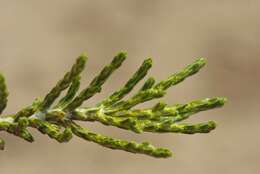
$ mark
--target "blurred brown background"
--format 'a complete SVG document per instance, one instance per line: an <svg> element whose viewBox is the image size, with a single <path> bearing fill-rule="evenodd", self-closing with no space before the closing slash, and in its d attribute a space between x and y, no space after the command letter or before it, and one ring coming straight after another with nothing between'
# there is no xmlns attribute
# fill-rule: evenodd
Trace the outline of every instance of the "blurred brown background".
<svg viewBox="0 0 260 174"><path fill-rule="evenodd" d="M124 83L146 57L153 57L154 65L150 73L158 79L162 79L190 63L197 57L205 57L208 61L207 66L197 75L170 89L167 96L163 100L169 103L182 103L196 99L214 96L227 96L230 100L224 108L198 114L189 120L193 122L216 120L219 125L216 130L209 134L199 135L161 134L152 134L148 133L140 135L95 123L85 124L92 130L119 138L133 139L138 141L149 140L158 146L169 147L174 153L174 157L167 159L156 159L142 155L135 155L121 151L115 151L75 138L69 143L61 145L32 129L36 139L35 143L31 144L5 133L0 134L6 141L6 150L0 153L0 174L34 174L55 173L59 174L80 173L109 173L113 174L148 173L152 174L165 173L181 173L216 174L223 173L242 174L246 173L255 174L259 173L260 153L259 149L260 141L259 109L260 87L259 68L260 64L259 34L260 28L260 2L256 0L231 0L227 1L215 0L210 1L202 0L193 1L169 0L161 1L157 0L113 0L109 1L87 0L48 0L42 1L0 0L0 71L5 74L9 88L10 94L8 107L4 114L12 113L24 106L28 105L36 97L45 95L49 90L71 65L80 53L87 52L90 58L83 76L83 84L87 85L94 76L119 51L124 50L128 52L129 57L120 70L113 74L109 81L104 85L103 92L84 104L92 105Z"/></svg>

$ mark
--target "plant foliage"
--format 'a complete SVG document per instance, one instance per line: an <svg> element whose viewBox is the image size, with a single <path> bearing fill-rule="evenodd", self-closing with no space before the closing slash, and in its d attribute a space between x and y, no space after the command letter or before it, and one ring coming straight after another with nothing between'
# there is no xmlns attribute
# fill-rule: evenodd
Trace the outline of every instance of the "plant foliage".
<svg viewBox="0 0 260 174"><path fill-rule="evenodd" d="M102 86L112 73L119 68L126 58L126 53L122 52L115 56L111 63L103 68L99 74L92 80L88 86L78 93L81 75L87 60L87 56L83 54L79 56L69 72L65 74L43 99L36 99L31 106L26 107L14 114L0 117L0 131L4 131L17 136L29 142L34 142L33 137L27 128L31 127L36 129L61 143L69 141L74 135L86 140L90 141L111 149L118 149L134 153L139 153L149 155L155 157L169 157L173 155L170 150L163 148L157 148L147 142L138 143L133 141L129 141L116 139L93 132L79 125L77 121L96 121L106 125L113 126L138 133L146 132L161 133L167 133L167 132L188 134L203 133L207 133L216 128L216 123L212 121L196 124L182 123L182 121L199 112L223 106L226 101L224 97L216 97L193 101L186 104L181 104L169 105L163 102L159 102L150 108L136 109L135 106L150 100L161 98L165 95L168 88L178 84L190 76L198 72L205 64L205 60L202 57L180 71L173 74L164 80L158 82L152 77L146 79L143 85L137 92L126 99L122 100L146 75L152 66L152 59L146 59L139 68L121 88L105 98L93 107L81 107L83 103L97 93L101 92ZM4 77L0 74L0 114L4 110L7 104L7 99L8 93ZM67 93L54 105L55 100L61 95L62 91L67 89ZM4 150L4 140L0 139L0 148Z"/></svg>

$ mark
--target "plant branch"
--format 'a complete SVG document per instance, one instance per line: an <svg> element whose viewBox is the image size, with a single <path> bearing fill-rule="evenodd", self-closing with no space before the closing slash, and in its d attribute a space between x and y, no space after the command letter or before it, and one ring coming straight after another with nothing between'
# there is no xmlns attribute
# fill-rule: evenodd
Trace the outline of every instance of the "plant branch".
<svg viewBox="0 0 260 174"><path fill-rule="evenodd" d="M227 99L223 97L216 97L197 100L183 104L179 104L169 105L161 101L149 108L135 109L134 107L139 104L151 100L163 97L169 87L176 85L188 77L198 72L206 63L204 59L200 58L182 70L170 76L165 80L156 83L155 79L151 77L146 80L141 88L132 96L125 100L121 100L131 92L136 85L145 77L152 66L152 61L150 58L145 60L138 69L123 86L101 101L93 107L81 107L84 101L101 91L101 87L113 72L118 69L126 58L126 53L120 53L115 56L111 63L103 68L99 74L92 80L90 84L77 95L80 85L80 75L84 68L87 60L86 55L82 54L76 61L70 70L50 91L43 99L36 99L31 106L27 106L14 114L0 117L0 131L5 131L32 143L35 140L28 130L29 127L37 129L40 132L61 143L71 141L73 134L85 140L93 142L108 148L122 150L133 153L139 153L162 158L169 157L173 154L168 149L155 147L147 142L139 143L132 141L121 140L112 138L107 136L92 132L76 123L76 121L82 121L99 122L104 125L116 127L138 133L146 132L161 133L181 133L186 134L207 133L215 129L216 125L214 121L193 124L189 123L180 122L199 112L222 107ZM0 114L4 110L7 104L7 99L8 93L4 77L0 74ZM55 106L52 106L56 99L60 96L62 91L67 89L67 93L59 100ZM4 149L5 142L0 137L0 149Z"/></svg>

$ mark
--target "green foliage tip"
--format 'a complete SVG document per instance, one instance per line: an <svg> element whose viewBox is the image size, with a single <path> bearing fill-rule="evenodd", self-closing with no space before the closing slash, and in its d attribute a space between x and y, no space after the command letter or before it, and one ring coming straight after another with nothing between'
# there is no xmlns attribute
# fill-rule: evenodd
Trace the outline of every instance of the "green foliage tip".
<svg viewBox="0 0 260 174"><path fill-rule="evenodd" d="M155 99L163 97L169 87L176 85L184 80L188 77L198 72L206 63L205 59L201 58L165 79L157 82L154 77L149 77L137 91L126 99L124 99L147 74L152 65L152 58L146 59L123 86L99 102L95 106L81 107L83 103L97 93L101 92L102 86L112 73L120 67L126 58L126 53L122 52L115 56L111 62L103 68L99 74L79 93L81 74L85 66L88 57L84 54L78 57L71 69L64 76L47 94L43 99L37 99L29 106L25 107L14 114L0 117L0 131L4 131L21 138L29 142L33 142L34 138L28 130L29 127L37 129L37 130L60 143L69 142L73 137L73 135L100 145L107 148L113 149L117 149L133 153L143 154L159 158L166 158L172 156L171 150L156 147L145 141L141 143L113 138L93 132L83 127L75 122L82 121L99 122L104 125L108 126L112 126L137 133L147 132L160 133L180 133L185 134L208 133L216 128L216 121L209 121L201 123L183 123L182 121L199 112L221 107L224 105L227 99L223 97L215 97L196 100L186 103L169 105L161 101L150 107L139 109L135 108L136 105ZM6 106L8 93L4 78L0 73L0 113L2 113ZM64 90L68 90L55 105L54 103ZM5 145L4 140L0 138L0 149L3 150Z"/></svg>

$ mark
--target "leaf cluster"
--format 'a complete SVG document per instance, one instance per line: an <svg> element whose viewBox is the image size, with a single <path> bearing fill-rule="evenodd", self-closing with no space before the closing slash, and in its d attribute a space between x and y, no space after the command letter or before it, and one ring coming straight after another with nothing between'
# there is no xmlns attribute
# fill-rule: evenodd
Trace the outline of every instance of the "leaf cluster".
<svg viewBox="0 0 260 174"><path fill-rule="evenodd" d="M0 131L4 131L17 136L29 142L33 142L34 138L28 130L31 127L36 129L61 143L70 141L73 135L77 136L85 140L90 141L111 149L118 149L134 153L139 153L149 155L155 157L169 157L173 155L170 150L163 148L158 148L147 142L138 143L133 141L115 139L110 137L93 132L79 125L77 121L84 121L99 122L105 125L117 127L138 133L146 132L161 133L181 133L186 134L207 133L216 128L216 123L212 121L194 124L188 123L183 123L182 121L199 112L220 107L226 102L226 98L220 97L208 98L200 100L196 100L185 104L179 104L169 105L161 101L151 107L142 109L136 109L135 106L145 102L163 97L166 93L167 89L181 82L190 76L198 72L206 63L203 58L198 59L193 63L173 74L164 80L157 82L154 77L150 77L145 80L142 86L137 92L125 99L122 99L130 93L135 86L145 77L152 66L152 59L145 59L138 69L122 87L92 107L82 107L83 102L89 99L97 93L101 92L102 86L112 73L120 67L127 57L125 53L121 52L114 57L111 63L104 67L101 71L82 91L78 92L80 85L81 74L87 61L87 56L83 54L79 56L69 72L65 74L43 99L36 99L33 104L22 109L14 114L0 117ZM4 77L0 74L0 114L4 110L7 104L8 93ZM67 92L55 105L54 103L65 89ZM0 148L4 150L4 140L0 139Z"/></svg>

